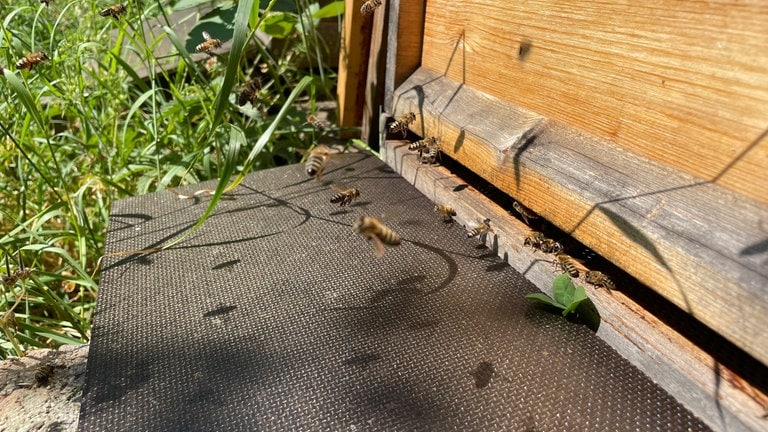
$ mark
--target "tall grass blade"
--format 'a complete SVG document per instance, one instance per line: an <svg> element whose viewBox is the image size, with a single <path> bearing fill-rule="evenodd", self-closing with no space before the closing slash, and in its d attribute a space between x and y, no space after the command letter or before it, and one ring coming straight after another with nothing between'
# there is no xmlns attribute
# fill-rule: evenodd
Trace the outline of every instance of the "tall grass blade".
<svg viewBox="0 0 768 432"><path fill-rule="evenodd" d="M26 109L27 111L38 124L43 132L47 132L48 128L31 94L18 77L9 70L3 70L5 78L8 82L11 88L17 95L22 104Z"/></svg>

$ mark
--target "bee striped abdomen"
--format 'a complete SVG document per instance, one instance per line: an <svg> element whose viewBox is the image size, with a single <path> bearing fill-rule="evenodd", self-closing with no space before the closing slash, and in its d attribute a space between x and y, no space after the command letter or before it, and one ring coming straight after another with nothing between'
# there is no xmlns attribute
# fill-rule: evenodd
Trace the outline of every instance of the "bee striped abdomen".
<svg viewBox="0 0 768 432"><path fill-rule="evenodd" d="M561 269L570 276L574 278L578 278L580 274L579 270L574 266L572 262L570 257L566 254L562 253L558 253L554 256L556 257L555 263L560 266Z"/></svg>
<svg viewBox="0 0 768 432"><path fill-rule="evenodd" d="M41 51L32 53L18 60L15 65L18 70L27 69L31 70L37 65L45 61L49 60L47 53Z"/></svg>
<svg viewBox="0 0 768 432"><path fill-rule="evenodd" d="M331 203L340 203L341 208L342 207L350 203L360 195L359 190L355 188L351 188L334 195L330 200Z"/></svg>

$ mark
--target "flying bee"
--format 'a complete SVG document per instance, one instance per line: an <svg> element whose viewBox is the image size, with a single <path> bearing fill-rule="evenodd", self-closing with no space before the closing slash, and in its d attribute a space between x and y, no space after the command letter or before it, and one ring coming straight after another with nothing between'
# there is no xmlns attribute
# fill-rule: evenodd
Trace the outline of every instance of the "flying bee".
<svg viewBox="0 0 768 432"><path fill-rule="evenodd" d="M533 249L536 250L541 248L541 244L546 240L543 233L536 231L531 231L525 238L523 243L524 247L529 246Z"/></svg>
<svg viewBox="0 0 768 432"><path fill-rule="evenodd" d="M525 223L530 226L529 219L535 219L539 217L535 212L514 200L513 205L514 210L518 212L522 216Z"/></svg>
<svg viewBox="0 0 768 432"><path fill-rule="evenodd" d="M35 368L34 373L34 378L36 383L40 386L45 385L53 375L54 371L53 366L46 364L41 364Z"/></svg>
<svg viewBox="0 0 768 432"><path fill-rule="evenodd" d="M609 290L615 290L616 288L614 284L606 275L599 271L585 271L585 278L586 282L595 286L603 287Z"/></svg>
<svg viewBox="0 0 768 432"><path fill-rule="evenodd" d="M325 126L326 126L325 122L319 119L314 115L311 114L307 116L307 120L306 122L319 131L321 131L325 130Z"/></svg>
<svg viewBox="0 0 768 432"><path fill-rule="evenodd" d="M574 278L578 278L580 274L579 270L575 266L570 256L564 253L557 253L553 262L553 264L558 266L566 273L570 276Z"/></svg>
<svg viewBox="0 0 768 432"><path fill-rule="evenodd" d="M114 18L115 20L119 20L120 16L121 15L126 12L126 7L120 4L114 4L102 10L99 14L100 16L105 17L110 16Z"/></svg>
<svg viewBox="0 0 768 432"><path fill-rule="evenodd" d="M366 0L361 7L360 11L363 16L373 13L374 10L381 6L382 2L381 0Z"/></svg>
<svg viewBox="0 0 768 432"><path fill-rule="evenodd" d="M41 51L29 54L16 62L16 69L20 70L23 69L27 69L31 71L34 67L43 62L49 60L47 53Z"/></svg>
<svg viewBox="0 0 768 432"><path fill-rule="evenodd" d="M449 223L453 222L453 217L456 216L456 211L451 207L447 205L435 205L434 210L437 213L441 215L444 222Z"/></svg>
<svg viewBox="0 0 768 432"><path fill-rule="evenodd" d="M254 78L249 80L246 84L242 89L240 94L238 98L238 106L243 106L250 101L252 105L258 93L262 88L262 84L260 78Z"/></svg>
<svg viewBox="0 0 768 432"><path fill-rule="evenodd" d="M369 240L373 240L376 255L380 257L384 255L384 245L395 246L399 245L401 242L399 235L376 219L372 217L363 216L356 219L352 227L355 232L362 235Z"/></svg>
<svg viewBox="0 0 768 432"><path fill-rule="evenodd" d="M562 252L563 248L561 244L551 239L545 238L540 245L540 250L545 253L549 253L556 254Z"/></svg>
<svg viewBox="0 0 768 432"><path fill-rule="evenodd" d="M343 190L338 190L338 193L331 197L330 203L339 203L341 208L345 206L360 196L360 191L355 188L348 188Z"/></svg>
<svg viewBox="0 0 768 432"><path fill-rule="evenodd" d="M394 133L395 132L400 132L403 136L407 135L409 125L415 121L416 117L415 113L411 112L408 112L395 121L389 125L389 130Z"/></svg>
<svg viewBox="0 0 768 432"><path fill-rule="evenodd" d="M326 166L330 153L330 149L326 146L321 144L316 146L313 150L311 150L305 164L306 171L309 176L314 176L318 181L321 178Z"/></svg>
<svg viewBox="0 0 768 432"><path fill-rule="evenodd" d="M485 219L472 229L467 231L467 236L468 238L477 236L485 234L491 231L490 223L490 219Z"/></svg>
<svg viewBox="0 0 768 432"><path fill-rule="evenodd" d="M204 52L209 55L213 55L212 51L222 46L221 40L216 38L212 38L210 34L206 31L203 31L202 33L204 41L196 46L195 49L196 52Z"/></svg>

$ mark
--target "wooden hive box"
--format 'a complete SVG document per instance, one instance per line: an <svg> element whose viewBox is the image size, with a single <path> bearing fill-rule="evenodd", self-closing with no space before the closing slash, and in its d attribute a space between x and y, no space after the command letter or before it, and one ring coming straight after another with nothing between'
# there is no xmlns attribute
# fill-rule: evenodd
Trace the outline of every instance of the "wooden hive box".
<svg viewBox="0 0 768 432"><path fill-rule="evenodd" d="M604 319L599 334L699 413L710 412L709 424L718 429L768 429L765 416L768 382L768 77L768 4L764 2L720 2L662 1L651 4L613 0L597 2L466 0L386 1L370 18L358 14L363 1L348 0L339 87L341 127L363 124L363 138L376 147L386 119L414 112L417 118L410 128L418 137L438 136L441 151L636 279L641 285L608 293L603 290L589 290ZM540 262L543 255L526 252L521 246L529 228L500 208L452 193L451 185L462 183L448 169L417 164L404 142L381 140L382 158L434 200L464 209L457 218L469 226L476 218L491 217L496 227L492 245L514 266L546 290L555 274ZM677 313L714 331L707 344L664 322ZM678 307L654 317L636 297L640 290L652 291ZM730 370L726 351L740 351L742 369Z"/></svg>

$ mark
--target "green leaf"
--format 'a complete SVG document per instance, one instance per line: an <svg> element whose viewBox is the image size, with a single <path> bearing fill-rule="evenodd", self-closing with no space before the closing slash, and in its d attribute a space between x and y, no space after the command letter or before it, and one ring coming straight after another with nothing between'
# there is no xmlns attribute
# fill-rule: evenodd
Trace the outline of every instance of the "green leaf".
<svg viewBox="0 0 768 432"><path fill-rule="evenodd" d="M555 300L564 305L569 305L573 300L573 295L575 288L571 279L567 274L563 273L556 277L553 283L553 295Z"/></svg>
<svg viewBox="0 0 768 432"><path fill-rule="evenodd" d="M568 303L568 307L562 312L564 316L576 310L580 303L588 298L583 286L578 286L580 287L575 288L573 294L572 299L570 303Z"/></svg>
<svg viewBox="0 0 768 432"><path fill-rule="evenodd" d="M525 298L529 300L535 301L549 305L555 307L559 309L565 309L565 305L559 303L546 294L542 293L533 293L525 295Z"/></svg>
<svg viewBox="0 0 768 432"><path fill-rule="evenodd" d="M344 14L344 1L334 1L324 7L313 14L313 18L318 19L329 18L338 16Z"/></svg>
<svg viewBox="0 0 768 432"><path fill-rule="evenodd" d="M271 36L279 39L283 39L289 36L293 31L298 21L297 17L293 14L282 12L270 13L266 18L264 18L260 26L260 30Z"/></svg>
<svg viewBox="0 0 768 432"><path fill-rule="evenodd" d="M234 32L224 79L214 102L214 113L211 121L210 128L211 133L218 128L220 122L223 116L230 108L229 96L235 83L238 74L240 70L240 61L244 51L249 34L249 28L248 21L254 4L254 0L241 0L238 4L235 20ZM226 182L225 178L222 182Z"/></svg>
<svg viewBox="0 0 768 432"><path fill-rule="evenodd" d="M48 126L44 121L36 103L35 103L34 99L26 87L18 77L11 71L5 68L4 73L5 78L8 82L13 91L17 94L22 104L26 109L27 111L38 124L43 131L48 131Z"/></svg>

